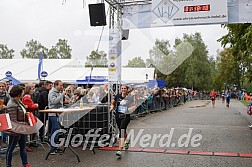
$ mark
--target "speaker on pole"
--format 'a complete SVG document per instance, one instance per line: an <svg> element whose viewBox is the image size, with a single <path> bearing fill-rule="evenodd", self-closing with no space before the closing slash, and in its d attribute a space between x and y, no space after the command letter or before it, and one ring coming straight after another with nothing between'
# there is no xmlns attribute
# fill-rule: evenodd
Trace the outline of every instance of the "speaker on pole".
<svg viewBox="0 0 252 167"><path fill-rule="evenodd" d="M99 3L95 4L89 4L89 8L90 24L92 26L104 26L106 25L106 21L105 4L103 3Z"/></svg>

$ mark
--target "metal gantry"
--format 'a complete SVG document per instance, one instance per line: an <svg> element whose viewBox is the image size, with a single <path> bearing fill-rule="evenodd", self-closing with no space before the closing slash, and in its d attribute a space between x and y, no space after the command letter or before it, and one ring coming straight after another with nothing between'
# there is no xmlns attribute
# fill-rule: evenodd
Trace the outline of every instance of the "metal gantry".
<svg viewBox="0 0 252 167"><path fill-rule="evenodd" d="M139 5L151 4L152 0L105 0L101 0L101 3L104 3L104 1L109 4L109 30L113 30L117 29L119 34L118 35L119 38L117 46L118 51L117 53L118 58L121 59L121 40L122 26L123 8L124 6ZM109 81L108 84L108 110L110 107L110 105L113 98L113 95L119 93L120 89L121 82L120 79L115 82ZM116 125L115 118L114 114L110 113L108 113L108 131L111 135L111 140L114 144L117 134L117 130ZM121 74L121 61L119 64L120 68L119 66L118 69ZM113 89L113 85L115 85L116 90Z"/></svg>
<svg viewBox="0 0 252 167"><path fill-rule="evenodd" d="M152 0L105 0L109 5L110 7L110 13L109 18L110 16L109 28L115 28L115 26L121 26L121 22L123 13L123 8L124 6L139 5L151 4L152 2ZM103 3L105 1L103 0L102 0Z"/></svg>

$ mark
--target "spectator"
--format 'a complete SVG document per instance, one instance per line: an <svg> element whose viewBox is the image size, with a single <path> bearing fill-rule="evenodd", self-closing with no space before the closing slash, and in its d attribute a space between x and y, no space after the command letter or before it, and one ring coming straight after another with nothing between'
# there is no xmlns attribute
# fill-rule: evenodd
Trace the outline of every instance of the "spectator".
<svg viewBox="0 0 252 167"><path fill-rule="evenodd" d="M50 90L51 90L53 83L50 81L46 81L45 80L43 88L42 86L41 89L41 93L40 93L38 98L39 110L43 110L47 108L45 107L48 107L48 95ZM43 127L41 128L40 128L39 132L39 136L41 141L44 141L44 127ZM43 123L44 121L44 113L39 113L39 118ZM48 116L46 113L46 121L48 117ZM49 128L50 130L50 125Z"/></svg>
<svg viewBox="0 0 252 167"><path fill-rule="evenodd" d="M0 100L2 100L3 104L4 105L0 106L0 113L1 115L4 111L4 109L8 102L10 98L11 97L7 94L6 89L6 85L4 81L0 81ZM0 133L0 153L2 153L2 149L5 144L6 146L7 140L7 138L5 133L1 132Z"/></svg>
<svg viewBox="0 0 252 167"><path fill-rule="evenodd" d="M28 112L34 113L35 116L35 110L37 110L38 106L38 104L33 102L32 97L31 99L31 95L34 93L34 89L30 86L25 86L24 95L24 97L22 99L23 104L26 105L27 108L26 108ZM32 134L30 139L31 141L35 139L36 138L36 134ZM37 147L37 144L35 143L31 143L30 146L35 147ZM32 152L32 149L29 147L28 147L25 149L29 152Z"/></svg>
<svg viewBox="0 0 252 167"><path fill-rule="evenodd" d="M66 92L65 99L67 100L71 100L72 96L71 90L69 85L65 90Z"/></svg>
<svg viewBox="0 0 252 167"><path fill-rule="evenodd" d="M60 80L56 80L54 83L54 87L49 91L48 98L48 103L49 109L55 109L62 108L63 106L63 99L66 93L63 90L63 82ZM52 138L54 133L55 132L60 129L60 125L58 117L59 116L54 113L49 113L49 121L51 124L51 155L54 155L58 153L61 154L62 152L62 150L61 150L54 145L54 144L58 142L58 134L55 135L53 139ZM53 143L52 139L53 140L55 141ZM62 93L60 92L63 91Z"/></svg>
<svg viewBox="0 0 252 167"><path fill-rule="evenodd" d="M42 91L42 89L44 85L44 81L40 81L38 85L37 83L34 88L35 88L34 91L34 92L31 97L33 98L31 99L35 102L33 103L38 103L38 99L40 94Z"/></svg>
<svg viewBox="0 0 252 167"><path fill-rule="evenodd" d="M10 94L11 98L9 101L7 105L7 109L10 108L17 107L18 113L17 111L9 112L11 121L21 124L25 124L26 126L28 123L26 118L25 120L26 108L25 110L25 106L21 101L22 96L23 98L23 90L20 86L16 85L15 86L14 85L10 91ZM6 154L6 165L7 167L11 167L12 165L12 154L17 144L19 144L20 150L20 156L22 160L22 164L24 167L28 167L30 166L28 163L26 149L26 139L27 135L19 134L15 133L9 133L9 143L8 148Z"/></svg>

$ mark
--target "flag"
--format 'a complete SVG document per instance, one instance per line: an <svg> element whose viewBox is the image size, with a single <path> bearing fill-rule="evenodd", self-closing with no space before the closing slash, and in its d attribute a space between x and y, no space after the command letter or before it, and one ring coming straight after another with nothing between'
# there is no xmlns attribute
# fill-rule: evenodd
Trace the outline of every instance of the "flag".
<svg viewBox="0 0 252 167"><path fill-rule="evenodd" d="M41 74L40 76L41 72L41 71L43 60L44 55L42 53L39 58L38 71L38 79L40 82L40 78Z"/></svg>

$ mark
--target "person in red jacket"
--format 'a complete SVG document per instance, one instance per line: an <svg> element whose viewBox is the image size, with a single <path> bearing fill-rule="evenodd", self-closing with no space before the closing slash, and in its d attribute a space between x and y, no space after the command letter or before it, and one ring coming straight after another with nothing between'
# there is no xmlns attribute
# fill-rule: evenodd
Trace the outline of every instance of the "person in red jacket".
<svg viewBox="0 0 252 167"><path fill-rule="evenodd" d="M26 87L25 85L24 95L22 99L23 104L27 107L27 112L30 112L34 114L35 116L35 110L37 110L38 106L38 104L33 102L32 98L31 97L31 96L34 92L34 88L30 87L32 86L27 85ZM31 141L35 139L36 135L37 134L32 134L30 139ZM29 147L26 148L28 152L32 152L32 149ZM33 143L31 143L30 146L38 147L37 146L37 144Z"/></svg>
<svg viewBox="0 0 252 167"><path fill-rule="evenodd" d="M38 104L33 102L32 97L31 99L31 95L34 93L34 89L30 86L25 86L24 95L22 99L23 105L24 103L27 107L27 111L30 112L32 112L34 115L35 110L37 110L38 106Z"/></svg>

